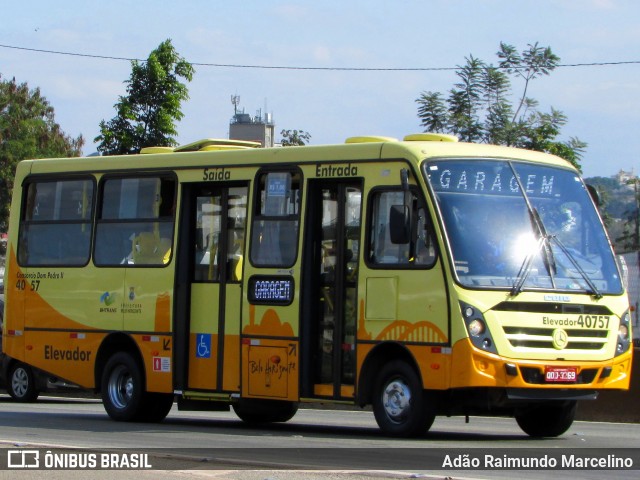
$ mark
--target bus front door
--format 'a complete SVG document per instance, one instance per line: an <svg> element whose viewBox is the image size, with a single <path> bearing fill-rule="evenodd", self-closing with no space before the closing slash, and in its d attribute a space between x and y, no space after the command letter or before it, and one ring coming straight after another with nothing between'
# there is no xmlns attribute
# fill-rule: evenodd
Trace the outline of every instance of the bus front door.
<svg viewBox="0 0 640 480"><path fill-rule="evenodd" d="M240 381L239 359L240 355L240 342L241 282L242 278L247 197L248 189L245 185L240 186L209 183L183 187L183 195L180 258L183 262L178 276L180 285L180 275L185 279L178 310L184 313L176 328L176 343L181 344L176 361L179 367L176 380L178 387L191 390L238 392Z"/></svg>
<svg viewBox="0 0 640 480"><path fill-rule="evenodd" d="M357 320L357 285L361 230L361 186L358 181L309 181L308 217L305 238L304 260L306 265L302 289L304 321L301 327L302 335L303 363L302 394L314 397L328 397L336 399L353 397L356 362L355 344Z"/></svg>

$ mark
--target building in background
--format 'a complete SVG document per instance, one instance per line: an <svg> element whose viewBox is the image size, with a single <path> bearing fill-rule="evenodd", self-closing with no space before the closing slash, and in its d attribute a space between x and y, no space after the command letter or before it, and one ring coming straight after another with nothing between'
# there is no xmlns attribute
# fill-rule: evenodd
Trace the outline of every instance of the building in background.
<svg viewBox="0 0 640 480"><path fill-rule="evenodd" d="M260 109L254 117L244 112L244 108L240 111L238 107L240 99L239 95L231 95L231 101L234 106L234 115L230 121L229 134L229 139L236 140L256 141L261 143L262 147L274 147L274 133L275 125L273 122L272 114L266 112L266 106L264 114Z"/></svg>
<svg viewBox="0 0 640 480"><path fill-rule="evenodd" d="M631 171L626 172L628 171L620 170L616 175L612 176L617 180L620 185L629 185L633 190L632 181L637 178L635 174L635 170L632 166Z"/></svg>

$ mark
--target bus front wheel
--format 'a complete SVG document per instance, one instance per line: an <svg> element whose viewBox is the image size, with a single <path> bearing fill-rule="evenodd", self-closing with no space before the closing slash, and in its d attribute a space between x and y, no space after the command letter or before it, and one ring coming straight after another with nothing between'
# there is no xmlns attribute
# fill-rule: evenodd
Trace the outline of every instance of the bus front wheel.
<svg viewBox="0 0 640 480"><path fill-rule="evenodd" d="M536 405L516 412L515 418L521 429L531 437L556 437L566 432L572 424L575 418L577 403L576 401L567 401Z"/></svg>
<svg viewBox="0 0 640 480"><path fill-rule="evenodd" d="M132 421L137 420L142 410L144 390L142 371L138 364L130 354L123 352L119 352L112 356L106 364L102 375L101 392L104 408L112 419L119 421Z"/></svg>
<svg viewBox="0 0 640 480"><path fill-rule="evenodd" d="M21 402L32 402L36 400L39 393L36 386L36 379L32 369L28 366L19 362L11 367L8 375L7 390L11 397L15 400Z"/></svg>
<svg viewBox="0 0 640 480"><path fill-rule="evenodd" d="M152 423L160 422L167 416L173 405L175 395L166 393L155 393L147 392L144 397L144 405L143 410L138 418L140 421Z"/></svg>
<svg viewBox="0 0 640 480"><path fill-rule="evenodd" d="M435 418L435 402L431 395L423 389L418 376L413 368L403 361L398 360L387 363L381 370L374 387L373 408L375 418L382 431L389 435L405 437L412 437L426 433L432 425Z"/></svg>

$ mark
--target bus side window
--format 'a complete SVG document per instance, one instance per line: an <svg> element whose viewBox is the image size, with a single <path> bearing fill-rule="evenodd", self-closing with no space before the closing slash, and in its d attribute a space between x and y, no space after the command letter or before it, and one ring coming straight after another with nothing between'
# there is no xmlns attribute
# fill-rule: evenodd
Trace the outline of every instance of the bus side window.
<svg viewBox="0 0 640 480"><path fill-rule="evenodd" d="M175 212L175 178L168 176L156 176L128 178L117 177L105 179L101 184L101 198L96 230L94 261L99 266L154 265L165 265L170 262Z"/></svg>
<svg viewBox="0 0 640 480"><path fill-rule="evenodd" d="M66 179L57 181L53 180L45 180L26 184L24 188L26 195L23 205L19 237L18 254L19 264L26 266L38 265L83 266L89 261L92 211L93 212L94 183L92 179Z"/></svg>
<svg viewBox="0 0 640 480"><path fill-rule="evenodd" d="M370 230L369 235L369 262L374 265L387 266L396 265L430 267L436 262L436 252L427 211L424 202L412 191L409 199L405 198L405 192L398 190L379 191L372 193ZM411 240L405 243L394 243L391 238L390 229L390 219L392 207L399 205L404 205L407 201L411 202Z"/></svg>
<svg viewBox="0 0 640 480"><path fill-rule="evenodd" d="M257 266L290 267L296 262L299 224L300 182L300 176L291 172L259 173L258 185L260 190L256 196L257 204L254 209L254 215L251 239L251 263Z"/></svg>

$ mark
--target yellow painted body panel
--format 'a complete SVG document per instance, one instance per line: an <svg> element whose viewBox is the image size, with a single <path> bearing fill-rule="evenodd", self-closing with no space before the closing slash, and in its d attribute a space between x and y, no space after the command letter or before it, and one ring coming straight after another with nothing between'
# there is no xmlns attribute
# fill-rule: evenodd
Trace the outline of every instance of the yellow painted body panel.
<svg viewBox="0 0 640 480"><path fill-rule="evenodd" d="M507 311L494 311L490 308L502 302L540 302L544 293L523 292L515 299L506 292L492 292L488 291L478 292L467 291L456 285L455 290L461 300L475 305L482 311L493 336L497 349L505 359L540 360L554 361L560 356L567 361L603 361L614 358L617 334L620 318L629 307L627 295L611 296L597 300L586 294L581 295L577 294L572 295L574 304L587 305L605 305L615 314L608 316L609 337L603 341L603 348L596 350L576 349L558 351L554 348L543 349L512 346L504 329L510 327L537 329L546 328L550 333L553 329L552 324L559 322L568 324L575 323L584 315L577 313L550 314ZM452 342L467 338L466 331L460 321L460 328L453 331ZM584 336L588 335L590 328L574 325L569 327L573 336L580 338L580 331L585 332ZM452 305L457 314L460 310L457 305ZM512 335L514 339L518 335Z"/></svg>
<svg viewBox="0 0 640 480"><path fill-rule="evenodd" d="M458 142L458 137L451 135L446 134L424 133L414 134L408 135L403 138L404 141L435 141L454 142Z"/></svg>
<svg viewBox="0 0 640 480"><path fill-rule="evenodd" d="M297 354L298 350L297 341L264 339L242 344L242 361L245 366L242 373L242 396L250 398L264 398L276 400L285 400L298 401L299 397L298 388L299 363Z"/></svg>
<svg viewBox="0 0 640 480"><path fill-rule="evenodd" d="M96 352L105 334L99 333L94 334L90 333L81 334L79 339L77 332L43 332L36 331L25 333L25 352L24 361L29 364L48 372L58 372L61 378L84 387L90 388L94 387L93 376Z"/></svg>
<svg viewBox="0 0 640 480"><path fill-rule="evenodd" d="M486 387L568 389L628 389L631 372L632 350L610 360L597 362L583 361L568 362L564 361L534 361L505 359L497 355L479 351L472 346L467 338L454 343L451 361L452 365L451 372L450 388ZM521 368L530 368L538 370L542 376L545 367L552 366L562 367L567 366L577 367L578 374L583 370L597 370L594 381L589 383L561 384L540 384L526 383L521 376L508 376L505 366L507 363ZM605 379L599 378L604 367L612 367L612 373Z"/></svg>
<svg viewBox="0 0 640 480"><path fill-rule="evenodd" d="M240 363L241 353L240 342L241 320L240 316L242 300L242 289L240 284L226 284L226 303L225 328L223 369L224 369L222 389L225 391L240 392Z"/></svg>
<svg viewBox="0 0 640 480"><path fill-rule="evenodd" d="M175 149L172 147L146 147L141 149L140 153L143 154L154 154L169 153L173 153Z"/></svg>
<svg viewBox="0 0 640 480"><path fill-rule="evenodd" d="M171 393L173 391L172 378L172 374L174 366L173 357L173 346L171 336L165 334L163 335L134 334L132 336L140 349L144 364L144 369L146 373L147 390L153 392Z"/></svg>
<svg viewBox="0 0 640 480"><path fill-rule="evenodd" d="M166 292L158 293L159 287L148 294L151 282L141 282L139 287L130 286L130 296L124 297L123 274L117 277L112 289L99 289L96 285L105 286L109 280L97 280L95 269L87 268L46 269L21 269L15 260L15 253L10 252L10 281L7 286L7 317L18 321L8 321L3 335L4 351L9 356L85 388L95 388L94 368L99 348L108 331L122 330L126 320L129 330L146 331L150 334L136 334L132 336L140 349L147 370L147 387L149 391L172 392L171 377L172 370L171 307L171 296Z"/></svg>

